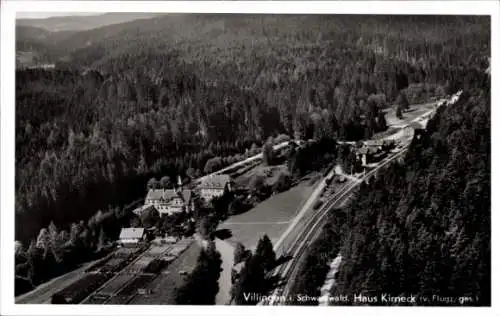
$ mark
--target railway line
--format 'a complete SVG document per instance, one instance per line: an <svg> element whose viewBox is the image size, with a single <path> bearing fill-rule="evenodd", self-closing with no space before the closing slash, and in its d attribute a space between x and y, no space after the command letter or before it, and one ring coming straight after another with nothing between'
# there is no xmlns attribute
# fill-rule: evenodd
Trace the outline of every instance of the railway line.
<svg viewBox="0 0 500 316"><path fill-rule="evenodd" d="M305 249L318 237L324 224L324 219L327 215L329 211L337 205L341 205L351 197L356 187L363 181L365 181L375 174L381 169L402 156L408 148L410 144L405 144L400 151L386 158L375 168L364 175L359 182L348 183L341 187L339 191L327 202L318 210L313 213L307 220L305 225L296 235L287 252L284 247L288 245L283 244L275 251L279 255L285 252L292 256L293 259L281 265L274 271L273 276L285 281L285 283L277 287L272 294L270 300L263 301L258 305L277 305L288 301L289 295L293 285L293 280L295 280L299 272L300 264L306 255Z"/></svg>

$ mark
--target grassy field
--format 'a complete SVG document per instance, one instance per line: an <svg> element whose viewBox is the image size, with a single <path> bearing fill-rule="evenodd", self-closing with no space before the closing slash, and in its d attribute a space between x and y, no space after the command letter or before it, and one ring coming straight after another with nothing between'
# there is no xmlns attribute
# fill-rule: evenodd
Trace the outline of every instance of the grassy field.
<svg viewBox="0 0 500 316"><path fill-rule="evenodd" d="M267 234L274 243L281 235L313 191L316 183L312 184L310 180L306 180L301 182L296 186L285 192L272 196L247 212L233 216L219 225L218 229L229 229L233 236L226 240L231 243L240 242L244 244L247 248L251 248L255 247L258 240L262 235Z"/></svg>
<svg viewBox="0 0 500 316"><path fill-rule="evenodd" d="M142 305L149 305L153 304L158 305L170 305L175 303L174 301L176 288L178 288L184 283L185 277L179 274L180 270L189 271L195 268L197 261L197 259L201 249L196 242L192 242L190 246L173 262L152 282L146 288L151 291L149 294L137 295L127 304Z"/></svg>

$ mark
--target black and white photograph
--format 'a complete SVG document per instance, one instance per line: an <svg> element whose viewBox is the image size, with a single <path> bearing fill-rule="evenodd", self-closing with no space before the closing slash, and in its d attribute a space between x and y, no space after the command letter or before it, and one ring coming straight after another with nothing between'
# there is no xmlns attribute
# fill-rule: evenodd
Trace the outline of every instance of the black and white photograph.
<svg viewBox="0 0 500 316"><path fill-rule="evenodd" d="M88 306L179 305L357 307L491 307L494 302L492 275L492 95L492 12L474 13L361 13L313 12L219 12L214 4L210 12L171 12L167 10L105 11L53 11L24 9L16 12L10 70L12 103L2 102L2 126L7 119L13 129L1 139L11 138L13 151L1 151L14 159L7 167L2 163L2 179L8 167L13 178L2 184L2 227L10 228L8 249L2 239L2 257L12 261L7 281L13 283L11 306ZM12 203L4 207L4 183L10 185ZM5 212L13 219L5 222Z"/></svg>

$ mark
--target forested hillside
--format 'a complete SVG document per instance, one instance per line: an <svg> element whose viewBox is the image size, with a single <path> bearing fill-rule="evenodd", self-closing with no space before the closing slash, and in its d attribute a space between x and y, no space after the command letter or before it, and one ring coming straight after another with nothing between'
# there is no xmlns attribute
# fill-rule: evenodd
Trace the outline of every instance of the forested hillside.
<svg viewBox="0 0 500 316"><path fill-rule="evenodd" d="M160 15L160 13L139 13L123 12L119 13L115 12L114 13L94 14L80 16L76 15L70 16L57 16L39 19L17 19L15 24L22 26L27 26L39 28L52 32L65 31L78 31L91 29L108 25L122 23L138 19L145 19Z"/></svg>
<svg viewBox="0 0 500 316"><path fill-rule="evenodd" d="M445 297L473 297L472 305L489 305L491 292L490 237L491 200L490 165L490 98L489 83L480 89L466 91L457 104L441 111L428 125L427 133L413 140L404 166L395 165L370 185L362 187L358 197L348 211L344 242L340 250L344 259L338 278L339 284L335 293L389 293L397 295L414 293L430 298L434 295ZM446 305L446 302L430 301L429 305Z"/></svg>
<svg viewBox="0 0 500 316"><path fill-rule="evenodd" d="M361 294L370 298L378 297L378 301L365 302L372 305L383 305L381 294L396 296L413 294L418 297L416 304L448 306L461 304L479 306L491 305L491 239L490 124L490 82L483 75L476 79L476 86L465 91L457 103L440 109L423 134L414 138L403 164L395 164L368 184L363 183L349 208L334 210L321 236L313 245L294 288L295 293L319 295L318 289L328 270L327 264L340 252L343 260L331 295L346 295L351 298L348 304L353 304L352 296ZM460 297L470 299L464 302L458 302Z"/></svg>
<svg viewBox="0 0 500 316"><path fill-rule="evenodd" d="M485 17L325 16L173 15L119 24L77 33L68 38L56 41L59 57L65 59L54 71L30 70L17 71L16 78L16 237L27 242L52 220L59 227L67 230L72 222L87 219L99 209L106 209L109 204L120 205L143 196L147 178L158 174L195 176L202 173L207 159L220 155L226 164L235 160L255 142L259 145L270 136L286 133L304 138L325 137L355 140L370 136L380 129L379 110L392 104L400 94L417 95L423 99L469 85L486 66L489 47L489 20Z"/></svg>

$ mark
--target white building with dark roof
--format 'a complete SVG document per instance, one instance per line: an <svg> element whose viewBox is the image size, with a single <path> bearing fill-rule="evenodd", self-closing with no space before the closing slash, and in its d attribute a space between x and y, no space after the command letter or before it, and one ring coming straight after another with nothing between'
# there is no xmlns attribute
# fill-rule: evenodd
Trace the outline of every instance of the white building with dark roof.
<svg viewBox="0 0 500 316"><path fill-rule="evenodd" d="M225 174L219 175L214 175L207 177L203 179L199 186L201 197L207 201L211 201L215 197L223 196L227 189L228 191L232 190L231 185L232 180L230 176Z"/></svg>
<svg viewBox="0 0 500 316"><path fill-rule="evenodd" d="M144 228L123 228L120 233L119 239L120 243L125 244L136 244L144 240L145 235L145 231Z"/></svg>
<svg viewBox="0 0 500 316"><path fill-rule="evenodd" d="M165 189L150 189L146 197L145 202L145 206L153 206L157 209L161 216L166 214L169 215L180 212L185 211L189 212L193 210L192 191L184 189L185 190Z"/></svg>

